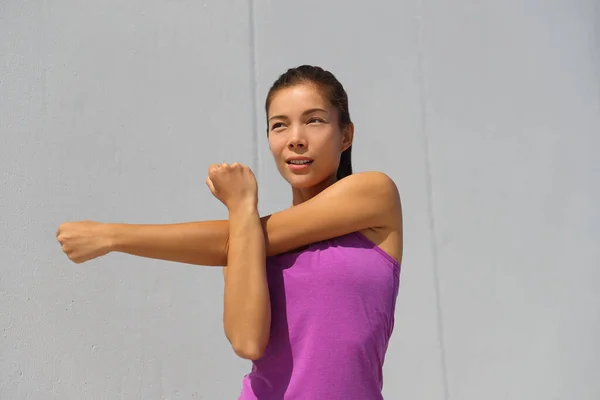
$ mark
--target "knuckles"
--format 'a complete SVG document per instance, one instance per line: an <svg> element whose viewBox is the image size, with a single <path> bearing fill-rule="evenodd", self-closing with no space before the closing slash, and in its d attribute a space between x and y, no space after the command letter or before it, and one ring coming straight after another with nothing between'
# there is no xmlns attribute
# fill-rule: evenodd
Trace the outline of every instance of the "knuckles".
<svg viewBox="0 0 600 400"><path fill-rule="evenodd" d="M245 165L238 162L235 162L231 164L226 163L216 164L211 164L209 167L208 175L211 180L216 178L238 172L244 172L249 170L249 167Z"/></svg>

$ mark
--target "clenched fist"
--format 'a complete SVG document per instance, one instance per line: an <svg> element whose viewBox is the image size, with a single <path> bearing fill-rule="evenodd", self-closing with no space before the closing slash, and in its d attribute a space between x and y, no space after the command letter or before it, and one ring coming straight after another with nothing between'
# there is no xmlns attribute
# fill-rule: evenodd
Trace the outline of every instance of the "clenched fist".
<svg viewBox="0 0 600 400"><path fill-rule="evenodd" d="M246 206L257 208L258 200L258 192L257 183L254 175L250 168L237 162L232 164L211 164L209 168L206 183L214 196L218 199L230 210Z"/></svg>
<svg viewBox="0 0 600 400"><path fill-rule="evenodd" d="M69 222L61 224L58 229L56 234L58 242L61 244L63 252L67 255L70 260L78 264L107 254L110 250L111 243L106 224L90 221L81 221L77 222Z"/></svg>

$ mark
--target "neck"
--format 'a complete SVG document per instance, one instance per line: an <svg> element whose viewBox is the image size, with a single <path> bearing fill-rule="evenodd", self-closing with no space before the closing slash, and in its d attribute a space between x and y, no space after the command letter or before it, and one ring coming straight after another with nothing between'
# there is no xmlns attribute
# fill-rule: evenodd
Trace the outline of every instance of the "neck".
<svg viewBox="0 0 600 400"><path fill-rule="evenodd" d="M337 181L336 173L326 179L320 183L312 187L299 189L300 188L292 188L293 200L293 206L300 204L312 198L331 185Z"/></svg>

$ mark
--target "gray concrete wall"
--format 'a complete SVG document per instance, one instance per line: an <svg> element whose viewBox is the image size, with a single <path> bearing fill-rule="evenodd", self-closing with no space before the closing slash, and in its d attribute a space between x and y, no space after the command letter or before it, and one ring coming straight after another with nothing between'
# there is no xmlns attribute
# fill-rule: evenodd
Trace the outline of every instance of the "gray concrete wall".
<svg viewBox="0 0 600 400"><path fill-rule="evenodd" d="M59 222L82 219L139 223L166 223L227 217L225 211L203 184L209 163L237 161L249 164L258 176L263 214L289 206L289 191L273 166L266 144L263 101L271 82L288 67L309 62L332 70L347 88L356 127L355 170L383 170L393 177L401 190L405 216L405 251L396 327L385 365L385 399L472 400L600 399L600 296L597 289L600 276L600 4L597 0L543 0L467 1L414 0L357 2L221 1L1 1L0 12L0 399L235 399L249 364L235 357L222 332L222 277L218 268L203 268L113 254L83 265L69 263L53 237Z"/></svg>

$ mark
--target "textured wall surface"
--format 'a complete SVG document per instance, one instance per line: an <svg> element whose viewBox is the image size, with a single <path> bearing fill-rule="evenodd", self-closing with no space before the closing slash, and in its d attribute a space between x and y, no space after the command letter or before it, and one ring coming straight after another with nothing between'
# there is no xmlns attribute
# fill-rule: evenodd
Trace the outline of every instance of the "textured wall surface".
<svg viewBox="0 0 600 400"><path fill-rule="evenodd" d="M472 400L600 399L600 294L600 156L600 3L596 0L470 0L332 1L105 1L99 2L2 0L0 12L0 399L235 399L250 364L235 357L222 332L222 276L219 268L199 267L113 254L79 266L67 261L53 235L61 222L82 219L138 223L163 223L226 218L225 210L203 184L210 162L241 162L250 165L258 176L262 214L288 207L290 192L274 167L265 138L264 98L271 83L289 67L307 63L329 68L346 86L355 127L354 170L384 170L398 183L404 203L405 251L395 331L385 364L385 399Z"/></svg>

